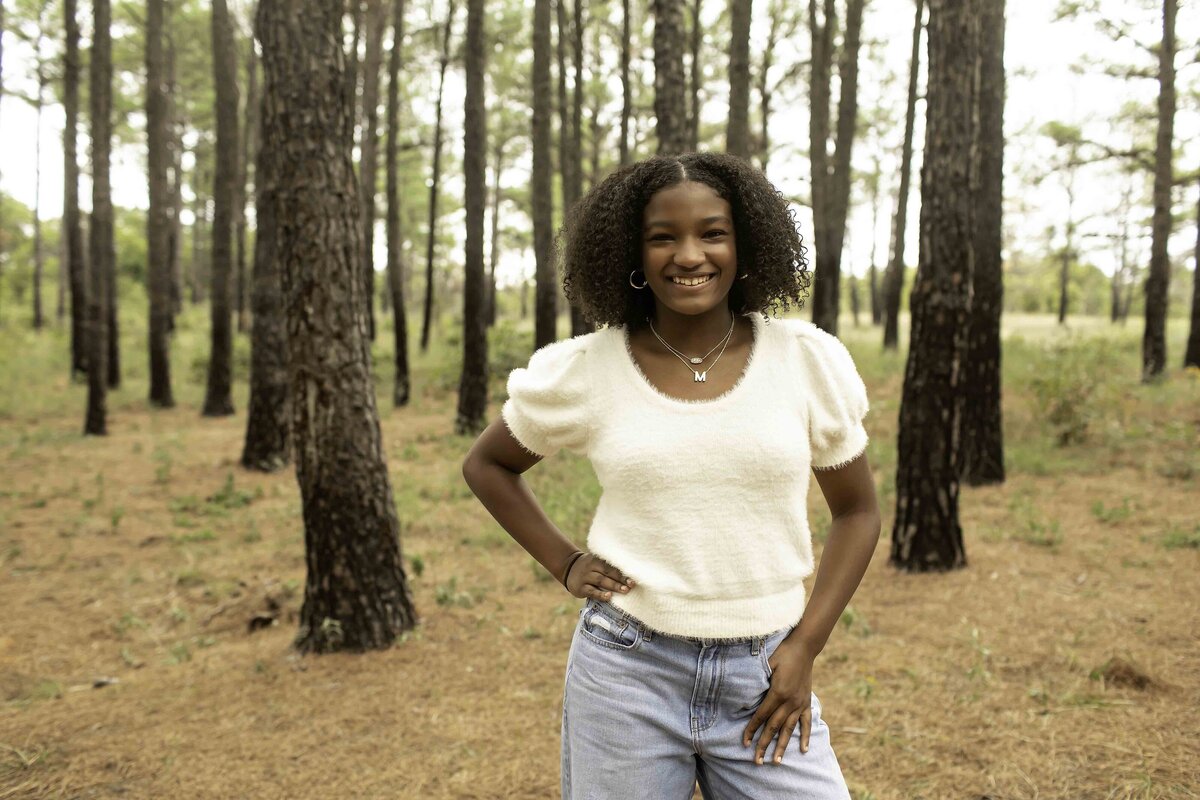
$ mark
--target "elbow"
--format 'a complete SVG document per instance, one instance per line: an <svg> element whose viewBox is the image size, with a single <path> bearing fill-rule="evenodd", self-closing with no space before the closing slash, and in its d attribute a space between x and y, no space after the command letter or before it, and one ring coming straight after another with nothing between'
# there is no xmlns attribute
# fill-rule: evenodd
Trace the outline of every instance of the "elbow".
<svg viewBox="0 0 1200 800"><path fill-rule="evenodd" d="M483 463L473 448L462 461L461 472L464 481L474 494L478 495L476 487L480 475L483 469Z"/></svg>

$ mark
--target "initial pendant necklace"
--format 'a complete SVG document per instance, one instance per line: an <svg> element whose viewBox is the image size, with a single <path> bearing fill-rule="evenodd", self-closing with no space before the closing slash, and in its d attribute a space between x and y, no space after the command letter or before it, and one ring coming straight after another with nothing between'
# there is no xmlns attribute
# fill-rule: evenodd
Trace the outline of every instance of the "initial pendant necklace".
<svg viewBox="0 0 1200 800"><path fill-rule="evenodd" d="M687 366L689 370L693 372L694 382L706 382L707 369L702 372L692 368L691 364L700 364L716 349L717 345L710 349L704 356L696 357L687 357L664 340L654 327L651 320L650 325L651 330L661 343ZM731 311L731 327L719 344L721 349L709 368L717 363L731 338L736 319Z"/></svg>

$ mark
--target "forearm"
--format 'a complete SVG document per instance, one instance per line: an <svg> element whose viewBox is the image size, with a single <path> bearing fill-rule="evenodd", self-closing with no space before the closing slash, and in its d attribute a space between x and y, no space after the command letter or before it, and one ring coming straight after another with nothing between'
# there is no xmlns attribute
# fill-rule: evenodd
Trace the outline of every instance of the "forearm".
<svg viewBox="0 0 1200 800"><path fill-rule="evenodd" d="M570 556L580 549L558 529L546 515L522 475L497 464L476 464L464 470L464 478L471 490L501 526L516 541L557 580L561 581Z"/></svg>
<svg viewBox="0 0 1200 800"><path fill-rule="evenodd" d="M813 589L802 618L786 639L794 641L815 657L823 648L854 593L857 589L873 555L880 534L881 522L877 511L857 511L834 519L823 551Z"/></svg>

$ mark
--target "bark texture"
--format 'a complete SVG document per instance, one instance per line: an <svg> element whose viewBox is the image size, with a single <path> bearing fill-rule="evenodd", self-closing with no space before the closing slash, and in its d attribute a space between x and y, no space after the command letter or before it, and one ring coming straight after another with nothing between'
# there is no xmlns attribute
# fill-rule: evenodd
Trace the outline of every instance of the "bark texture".
<svg viewBox="0 0 1200 800"><path fill-rule="evenodd" d="M410 384L407 351L407 316L403 276L401 216L401 197L399 189L398 149L400 100L399 89L401 55L405 32L406 0L393 0L393 44L389 59L388 103L387 108L386 183L387 203L386 232L388 248L387 276L393 316L395 365L393 388L393 405L398 408L408 404L410 392Z"/></svg>
<svg viewBox="0 0 1200 800"><path fill-rule="evenodd" d="M383 33L386 26L387 6L384 0L367 0L366 17L366 43L362 68L363 102L360 169L363 209L363 231L362 266L369 337L374 340L376 327L374 309L375 272L374 267L374 232L378 158L378 106Z"/></svg>
<svg viewBox="0 0 1200 800"><path fill-rule="evenodd" d="M111 288L115 259L110 178L110 153L112 134L112 73L111 10L110 0L92 0L93 24L92 45L89 63L89 108L91 124L92 210L89 226L89 242L88 345L88 394L84 433L92 435L107 435L106 398L109 374L110 336L115 334L109 327Z"/></svg>
<svg viewBox="0 0 1200 800"><path fill-rule="evenodd" d="M703 77L701 51L703 40L703 29L701 22L702 0L692 0L690 19L690 72L689 89L690 103L688 119L688 142L690 151L699 150L699 123ZM751 0L746 0L747 8Z"/></svg>
<svg viewBox="0 0 1200 800"><path fill-rule="evenodd" d="M913 26L904 136L901 158L900 178L892 229L891 253L884 277L884 348L895 350L898 346L898 318L904 281L904 257L907 223L907 210L911 179L916 100L920 59L920 44L923 27L924 0L916 0L915 22Z"/></svg>
<svg viewBox="0 0 1200 800"><path fill-rule="evenodd" d="M910 299L912 326L900 411L896 489L896 512L889 563L906 571L941 571L964 567L966 560L958 511L960 481L962 395L973 276L972 150L976 127L976 77L979 22L977 0L930 0L928 113L922 187L920 264Z"/></svg>
<svg viewBox="0 0 1200 800"><path fill-rule="evenodd" d="M455 7L455 0L450 0L443 32L441 53L439 59L439 79L436 106L433 150L432 181L430 187L428 229L426 248L426 279L424 313L421 341L421 352L427 351L431 334L434 311L434 253L437 227L439 186L441 177L442 127L442 119L445 77L450 57L450 43Z"/></svg>
<svg viewBox="0 0 1200 800"><path fill-rule="evenodd" d="M170 375L169 346L170 310L169 215L169 190L168 181L169 155L163 38L165 0L147 0L145 37L146 95L149 206L147 216L149 312L149 369L150 373L149 402L160 407L172 407L174 403Z"/></svg>
<svg viewBox="0 0 1200 800"><path fill-rule="evenodd" d="M279 239L279 159L270 147L257 147L254 174L256 228L250 302L252 306L250 388L245 439L240 463L248 469L270 472L280 469L291 461L291 415L288 362L287 324L281 278L283 267ZM267 99L259 96L254 116L260 121L258 139L278 141L283 132L279 130L265 131L267 120L260 112ZM273 116L269 122L274 126L279 120Z"/></svg>
<svg viewBox="0 0 1200 800"><path fill-rule="evenodd" d="M486 320L486 294L484 260L484 219L487 197L486 177L487 125L484 80L486 65L486 46L484 0L467 0L466 65L466 91L464 115L464 201L466 220L463 333L463 362L459 390L455 429L459 434L478 433L486 423L488 372Z"/></svg>
<svg viewBox="0 0 1200 800"><path fill-rule="evenodd" d="M1186 346L1184 361L1184 367L1195 367L1200 368L1200 200L1197 202L1197 238L1194 252L1193 291L1190 318L1189 334Z"/></svg>
<svg viewBox="0 0 1200 800"><path fill-rule="evenodd" d="M303 653L385 648L418 622L404 571L396 514L383 451L372 380L359 258L361 198L351 159L354 106L345 84L340 5L312 1L261 0L257 13L264 65L264 147L278 158L276 230L287 318L296 465L304 513L307 578L295 647Z"/></svg>
<svg viewBox="0 0 1200 800"><path fill-rule="evenodd" d="M257 113L259 102L259 92L257 78L258 65L252 36L246 43L246 88L239 160L239 173L237 181L235 209L235 227L237 287L236 311L238 332L246 332L250 323L250 300L247 289L247 258L246 247L247 229L246 200L252 164L256 157Z"/></svg>
<svg viewBox="0 0 1200 800"><path fill-rule="evenodd" d="M1004 154L1003 126L1005 95L1004 43L1005 39L1005 0L976 0L980 16L978 115L973 223L974 268L972 306L969 324L968 357L964 364L963 394L962 477L969 485L997 484L1005 481L1001 393L1001 316L1003 304L1002 253L1003 170Z"/></svg>
<svg viewBox="0 0 1200 800"><path fill-rule="evenodd" d="M535 350L555 340L558 291L553 251L553 207L551 149L551 86L550 73L551 51L551 15L550 0L534 0L532 87L532 216L535 260Z"/></svg>
<svg viewBox="0 0 1200 800"><path fill-rule="evenodd" d="M749 39L752 14L752 0L731 0L730 6L731 24L731 37L729 51L729 113L726 148L728 152L749 159L751 149L749 116L750 64Z"/></svg>
<svg viewBox="0 0 1200 800"><path fill-rule="evenodd" d="M683 44L685 40L682 0L653 0L655 20L653 38L655 74L654 84L655 88L654 110L656 118L658 153L670 155L685 152L688 148L686 85L684 71Z"/></svg>
<svg viewBox="0 0 1200 800"><path fill-rule="evenodd" d="M631 0L622 0L622 21L620 67L620 76L622 87L622 107L620 119L619 150L619 165L624 166L630 162L629 141L629 124L632 111L632 88L630 72L631 30Z"/></svg>
<svg viewBox="0 0 1200 800"><path fill-rule="evenodd" d="M233 231L234 209L238 194L238 92L236 76L237 55L234 43L232 25L225 0L212 0L212 39L217 132L215 168L214 172L210 317L211 323L211 340L205 399L202 410L203 416L224 416L234 413L232 398L232 371L231 278L233 274Z"/></svg>
<svg viewBox="0 0 1200 800"><path fill-rule="evenodd" d="M73 379L87 374L87 350L85 332L87 308L87 279L84 266L84 246L79 207L78 119L79 111L80 54L79 50L80 32L76 0L63 0L65 34L65 45L63 61L63 84L65 121L64 134L64 203L62 236L70 286L71 344L71 370Z"/></svg>
<svg viewBox="0 0 1200 800"><path fill-rule="evenodd" d="M1176 105L1175 72L1176 35L1175 28L1178 0L1163 0L1163 32L1159 55L1158 127L1156 140L1151 250L1149 273L1145 286L1145 323L1142 347L1142 381L1148 382L1158 379L1165 367L1166 359L1165 329L1170 271L1168 244L1172 226L1171 190L1173 179L1172 149L1174 120Z"/></svg>

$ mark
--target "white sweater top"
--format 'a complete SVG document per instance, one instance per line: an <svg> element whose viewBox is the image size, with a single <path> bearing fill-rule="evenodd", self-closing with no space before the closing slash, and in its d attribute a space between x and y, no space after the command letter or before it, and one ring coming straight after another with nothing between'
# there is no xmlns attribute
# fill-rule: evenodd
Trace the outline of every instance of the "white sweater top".
<svg viewBox="0 0 1200 800"><path fill-rule="evenodd" d="M585 547L637 582L627 594L614 592L609 602L661 633L718 639L770 634L797 623L807 600L802 581L815 570L806 503L811 469L840 467L864 452L868 438L862 421L869 407L865 387L848 351L838 339L803 319L765 319L758 312L750 314L755 332L750 358L735 386L711 400L685 400L665 395L650 383L631 355L624 326L613 326L546 345L533 353L526 367L511 370L501 414L513 436L530 452L546 457L562 449L589 457L602 489Z"/></svg>

